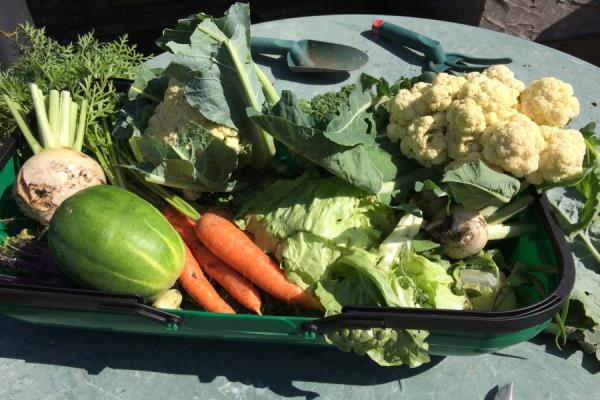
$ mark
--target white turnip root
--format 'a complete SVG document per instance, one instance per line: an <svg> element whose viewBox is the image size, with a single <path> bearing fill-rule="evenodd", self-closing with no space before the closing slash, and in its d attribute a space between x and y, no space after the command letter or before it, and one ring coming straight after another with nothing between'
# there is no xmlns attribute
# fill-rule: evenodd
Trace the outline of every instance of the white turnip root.
<svg viewBox="0 0 600 400"><path fill-rule="evenodd" d="M523 223L505 224L501 223L513 217L529 206L533 201L533 196L524 196L499 209L493 214L486 218L477 211L471 210L459 205L451 207L449 215L441 217L429 224L425 228L433 239L441 244L444 255L452 259L464 259L477 254L483 250L489 240L501 240L533 232L538 228L535 224Z"/></svg>
<svg viewBox="0 0 600 400"><path fill-rule="evenodd" d="M106 177L100 165L92 158L82 153L66 148L46 149L36 154L27 160L19 171L14 187L14 195L19 208L28 216L43 224L48 224L54 212L65 199L77 192L91 186L106 183Z"/></svg>
<svg viewBox="0 0 600 400"><path fill-rule="evenodd" d="M39 133L40 144L22 115L20 106L4 95L4 99L7 105L34 154L31 158L25 162L18 174L13 191L17 203L24 214L43 224L48 224L54 212L66 198L88 187L106 183L106 177L102 168L95 160L81 152L87 120L87 101L83 100L80 105L73 101L69 92L52 90L48 94L48 110L46 106L43 93L33 82L30 87Z"/></svg>
<svg viewBox="0 0 600 400"><path fill-rule="evenodd" d="M476 211L469 210L461 206L453 206L450 215L443 219L431 232L432 235L442 246L443 251L446 256L453 259L463 259L478 253L484 248L488 240L488 226L485 219Z"/></svg>

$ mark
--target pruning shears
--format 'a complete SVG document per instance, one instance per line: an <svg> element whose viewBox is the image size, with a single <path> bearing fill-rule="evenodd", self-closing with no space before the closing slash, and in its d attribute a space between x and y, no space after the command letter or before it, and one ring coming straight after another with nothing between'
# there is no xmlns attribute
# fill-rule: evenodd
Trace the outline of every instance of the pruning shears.
<svg viewBox="0 0 600 400"><path fill-rule="evenodd" d="M446 53L439 42L426 36L391 23L385 22L381 19L376 19L372 25L371 31L378 37L389 39L398 42L404 46L419 52L423 54L426 60L426 66L427 70L438 73L450 70L458 72L465 72L480 71L492 65L512 63L512 59L507 57L499 58L487 58L473 57L457 53Z"/></svg>

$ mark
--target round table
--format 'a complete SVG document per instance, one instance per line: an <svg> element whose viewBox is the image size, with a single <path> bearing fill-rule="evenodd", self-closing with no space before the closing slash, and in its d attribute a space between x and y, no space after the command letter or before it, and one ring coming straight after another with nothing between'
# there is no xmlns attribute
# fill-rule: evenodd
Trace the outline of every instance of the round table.
<svg viewBox="0 0 600 400"><path fill-rule="evenodd" d="M556 348L551 337L546 334L496 353L472 357L433 358L431 363L416 369L379 367L366 358L332 349L143 336L62 329L30 325L0 316L0 398L10 400L57 399L269 399L285 397L294 398L355 399L492 399L495 386L513 382L515 398L530 399L590 399L598 390L600 364L571 345L561 351ZM367 52L370 61L360 70L347 74L314 76L290 74L283 59L258 55L255 59L278 89L290 89L302 96L310 96L353 82L361 71L393 81L399 77L418 75L421 70L421 59L415 54L396 46L373 41L368 31L375 15L340 15L299 18L253 25L253 34L292 39L304 38L336 42L357 47ZM598 121L600 98L600 69L576 58L532 42L491 31L446 22L390 16L384 20L399 24L439 40L445 49L483 57L511 56L514 61L510 66L520 80L527 82L542 76L554 76L571 83L581 103L581 114L573 122L573 126L579 127L590 121Z"/></svg>

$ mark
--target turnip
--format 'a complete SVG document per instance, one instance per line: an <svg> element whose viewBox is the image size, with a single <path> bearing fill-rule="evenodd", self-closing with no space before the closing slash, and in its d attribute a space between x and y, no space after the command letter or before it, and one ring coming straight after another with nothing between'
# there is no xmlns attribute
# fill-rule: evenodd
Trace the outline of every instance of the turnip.
<svg viewBox="0 0 600 400"><path fill-rule="evenodd" d="M49 90L48 99L48 110L46 110L44 94L33 82L30 87L41 143L35 138L30 127L22 116L20 106L4 95L4 98L8 106L34 155L25 162L18 173L13 192L18 205L25 214L43 224L47 224L62 201L73 194L88 187L106 183L106 178L102 167L92 158L81 152L86 125L87 101L83 100L80 105L73 101L68 91Z"/></svg>
<svg viewBox="0 0 600 400"><path fill-rule="evenodd" d="M487 210L477 211L468 209L460 205L454 205L447 216L438 219L427 225L426 229L434 240L441 244L444 254L451 259L463 259L477 254L484 249L488 241L505 239L533 232L537 229L536 225L525 223L504 224L501 223L517 214L530 205L533 200L532 196L524 196L490 214Z"/></svg>

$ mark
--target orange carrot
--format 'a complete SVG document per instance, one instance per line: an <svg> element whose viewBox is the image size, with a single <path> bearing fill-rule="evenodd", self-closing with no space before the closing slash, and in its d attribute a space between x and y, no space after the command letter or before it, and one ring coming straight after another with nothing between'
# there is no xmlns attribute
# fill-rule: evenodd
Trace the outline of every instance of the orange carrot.
<svg viewBox="0 0 600 400"><path fill-rule="evenodd" d="M184 243L185 251L185 259L184 268L179 278L179 282L186 292L199 304L207 311L219 313L224 313L235 314L235 312L218 294L204 275L193 255L189 248Z"/></svg>
<svg viewBox="0 0 600 400"><path fill-rule="evenodd" d="M206 212L213 213L218 215L232 222L234 221L234 218L232 214L231 214L227 211L221 208L220 208L212 206L206 209Z"/></svg>
<svg viewBox="0 0 600 400"><path fill-rule="evenodd" d="M238 272L227 265L206 248L198 239L197 241L193 253L201 268L210 276L214 279L235 299L243 306L261 316L261 307L262 303L258 290Z"/></svg>
<svg viewBox="0 0 600 400"><path fill-rule="evenodd" d="M196 236L194 230L195 222L185 216L170 206L163 209L163 213L182 238L191 251L202 270L221 285L228 293L244 307L260 315L262 303L259 291L245 278L235 270L230 267L209 251L199 240Z"/></svg>
<svg viewBox="0 0 600 400"><path fill-rule="evenodd" d="M231 222L216 213L207 210L196 223L195 230L197 236L204 245L215 255L266 292L277 298L290 304L294 304L311 309L322 310L319 301L313 296L288 280L279 266L246 236L244 232L238 228Z"/></svg>

